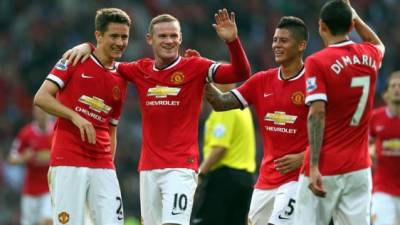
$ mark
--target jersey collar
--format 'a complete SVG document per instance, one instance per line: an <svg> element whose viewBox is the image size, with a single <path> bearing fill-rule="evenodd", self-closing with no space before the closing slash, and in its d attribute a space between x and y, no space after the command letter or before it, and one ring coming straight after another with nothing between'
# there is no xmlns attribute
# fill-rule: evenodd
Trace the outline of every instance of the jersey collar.
<svg viewBox="0 0 400 225"><path fill-rule="evenodd" d="M284 79L282 75L281 67L278 68L278 79L280 80L287 81L291 81L296 80L303 76L305 72L305 68L304 65L303 65L300 71L294 76L289 79Z"/></svg>
<svg viewBox="0 0 400 225"><path fill-rule="evenodd" d="M354 42L350 40L347 40L337 43L329 45L328 47L340 47L352 44L354 44Z"/></svg>
<svg viewBox="0 0 400 225"><path fill-rule="evenodd" d="M153 63L153 70L156 71L160 71L169 69L177 65L181 60L181 56L177 56L179 57L168 66L162 69L157 69L155 66L155 60Z"/></svg>
<svg viewBox="0 0 400 225"><path fill-rule="evenodd" d="M92 53L90 56L91 59L99 66L103 68L112 72L116 72L116 67L115 62L114 62L112 67L110 68L106 68L94 54Z"/></svg>

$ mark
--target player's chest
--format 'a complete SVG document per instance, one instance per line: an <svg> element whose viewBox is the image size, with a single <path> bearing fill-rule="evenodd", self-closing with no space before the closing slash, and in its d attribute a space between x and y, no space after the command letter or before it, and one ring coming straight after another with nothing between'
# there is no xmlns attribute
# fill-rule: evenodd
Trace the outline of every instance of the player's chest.
<svg viewBox="0 0 400 225"><path fill-rule="evenodd" d="M51 145L51 135L43 133L44 134L31 134L31 136L26 140L28 144L29 148L30 148L33 150L49 149Z"/></svg>

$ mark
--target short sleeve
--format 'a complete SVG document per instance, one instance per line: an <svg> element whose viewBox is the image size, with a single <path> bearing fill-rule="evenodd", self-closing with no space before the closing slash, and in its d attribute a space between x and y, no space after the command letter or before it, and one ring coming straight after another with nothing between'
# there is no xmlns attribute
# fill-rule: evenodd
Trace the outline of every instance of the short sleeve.
<svg viewBox="0 0 400 225"><path fill-rule="evenodd" d="M114 126L117 126L121 115L123 106L126 98L127 90L127 82L125 81L123 81L122 85L119 86L120 90L119 91L115 90L113 94L117 94L119 95L119 99L117 103L115 104L114 109L111 115L111 117L109 123ZM115 93L115 92L119 92L120 93Z"/></svg>
<svg viewBox="0 0 400 225"><path fill-rule="evenodd" d="M46 78L46 80L48 80L54 83L61 89L63 89L69 81L73 73L74 68L69 64L68 60L64 59L60 59L53 68Z"/></svg>
<svg viewBox="0 0 400 225"><path fill-rule="evenodd" d="M261 93L263 92L258 89L260 89L263 82L262 81L262 73L256 73L247 80L239 87L236 89L232 90L232 92L235 96L239 100L243 107L241 108L243 108L247 107L255 102L257 97L257 93Z"/></svg>
<svg viewBox="0 0 400 225"><path fill-rule="evenodd" d="M323 71L322 66L318 64L317 59L316 61L314 57L310 57L306 60L305 64L305 68L306 90L306 96L305 103L308 105L315 101L321 101L321 100L326 102L328 101L326 92L326 88L325 79Z"/></svg>

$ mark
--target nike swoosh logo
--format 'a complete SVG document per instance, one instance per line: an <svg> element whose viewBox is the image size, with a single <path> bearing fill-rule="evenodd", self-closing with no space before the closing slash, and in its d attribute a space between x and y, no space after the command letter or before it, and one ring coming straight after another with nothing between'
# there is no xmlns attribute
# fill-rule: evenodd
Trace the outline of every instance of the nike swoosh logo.
<svg viewBox="0 0 400 225"><path fill-rule="evenodd" d="M280 214L278 217L280 219L287 220L290 219L286 217L282 217Z"/></svg>
<svg viewBox="0 0 400 225"><path fill-rule="evenodd" d="M90 79L88 78L93 78L95 77L85 75L83 72L81 75L82 78Z"/></svg>
<svg viewBox="0 0 400 225"><path fill-rule="evenodd" d="M177 215L182 214L182 212L171 212L172 215Z"/></svg>
<svg viewBox="0 0 400 225"><path fill-rule="evenodd" d="M263 96L266 97L273 95L273 93L265 94L265 92Z"/></svg>

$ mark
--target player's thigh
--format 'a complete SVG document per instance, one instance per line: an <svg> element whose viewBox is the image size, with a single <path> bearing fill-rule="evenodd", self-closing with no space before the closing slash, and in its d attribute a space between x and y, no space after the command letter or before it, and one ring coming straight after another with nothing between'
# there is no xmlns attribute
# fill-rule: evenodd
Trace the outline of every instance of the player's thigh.
<svg viewBox="0 0 400 225"><path fill-rule="evenodd" d="M400 219L400 218L396 218L396 210L395 199L391 195L381 192L377 192L372 195L372 224L375 225L396 225L398 224L396 219Z"/></svg>
<svg viewBox="0 0 400 225"><path fill-rule="evenodd" d="M111 169L90 169L90 175L88 195L88 206L92 220L93 220L94 224L115 225L120 225L124 223L123 206L120 188L119 184L115 170Z"/></svg>
<svg viewBox="0 0 400 225"><path fill-rule="evenodd" d="M39 220L39 198L37 197L27 195L23 195L21 198L21 224L24 225L35 225Z"/></svg>
<svg viewBox="0 0 400 225"><path fill-rule="evenodd" d="M294 214L296 206L296 196L298 183L294 181L282 185L278 189L275 198L273 210L269 222L270 224L279 225L291 225L294 218Z"/></svg>
<svg viewBox="0 0 400 225"><path fill-rule="evenodd" d="M50 193L45 193L39 197L39 219L40 221L49 220L52 218L52 210Z"/></svg>
<svg viewBox="0 0 400 225"><path fill-rule="evenodd" d="M332 213L334 209L336 203L340 196L340 189L337 182L338 178L337 176L325 176L322 178L324 187L327 192L326 198L320 198L313 194L309 188L309 177L301 175L299 179L298 186L296 194L296 209L294 213L293 225L324 225L328 224L332 217Z"/></svg>
<svg viewBox="0 0 400 225"><path fill-rule="evenodd" d="M141 218L143 225L161 224L162 210L161 191L158 185L158 178L160 175L160 171L156 170L149 170L145 171L140 171L140 194Z"/></svg>
<svg viewBox="0 0 400 225"><path fill-rule="evenodd" d="M159 184L161 189L162 201L162 224L170 223L175 224L185 225L189 225L191 212L193 204L194 193L197 186L197 176L194 170L188 169L184 169L180 168L178 169L164 169L162 172L162 176L159 177Z"/></svg>
<svg viewBox="0 0 400 225"><path fill-rule="evenodd" d="M84 224L84 213L86 202L88 186L89 182L88 177L89 168L81 167L58 166L56 167L50 167L49 172L49 184L53 208L52 212L53 216L54 225L71 224Z"/></svg>
<svg viewBox="0 0 400 225"><path fill-rule="evenodd" d="M275 196L278 189L254 189L251 200L249 213L248 217L249 221L249 224L254 225L264 225L268 224L269 219L272 213L274 204Z"/></svg>
<svg viewBox="0 0 400 225"><path fill-rule="evenodd" d="M371 172L369 168L361 170L344 174L342 177L343 188L340 199L337 204L337 209L333 215L334 221L338 221L338 224L355 225L370 225L371 205L372 180L371 176Z"/></svg>

